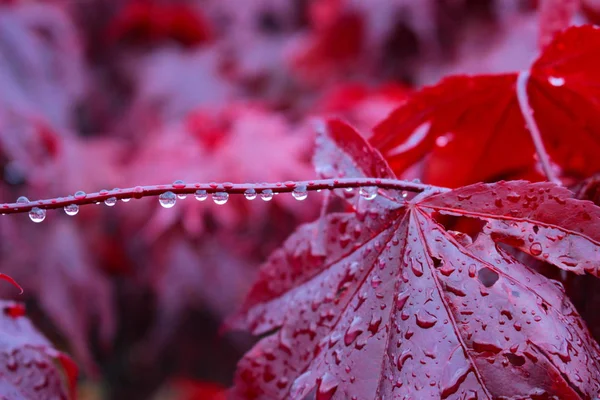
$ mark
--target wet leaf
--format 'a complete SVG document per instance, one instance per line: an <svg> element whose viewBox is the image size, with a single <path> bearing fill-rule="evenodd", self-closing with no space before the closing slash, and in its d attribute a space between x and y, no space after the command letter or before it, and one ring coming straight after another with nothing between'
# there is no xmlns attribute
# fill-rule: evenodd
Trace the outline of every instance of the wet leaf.
<svg viewBox="0 0 600 400"><path fill-rule="evenodd" d="M74 385L77 374L77 369L72 361L65 355L54 349L48 340L42 336L26 317L24 305L20 303L0 300L0 397L7 399L38 399L42 398L63 399L73 398Z"/></svg>
<svg viewBox="0 0 600 400"><path fill-rule="evenodd" d="M498 75L458 76L446 78L436 85L424 88L377 126L372 142L382 153L398 176L412 166L424 160L422 180L431 184L455 187L482 181L493 181L504 178L523 178L540 180L534 146L525 122L517 96L518 73ZM595 155L600 149L597 138L600 134L600 126L596 117L598 111L598 75L600 40L600 31L594 26L572 27L556 36L553 42L547 46L530 69L526 89L530 106L551 160L563 176L585 177L600 170L600 161Z"/></svg>
<svg viewBox="0 0 600 400"><path fill-rule="evenodd" d="M600 391L600 351L560 285L534 271L511 255L517 250L571 272L599 275L600 249L599 208L588 202L572 199L572 193L553 184L519 181L473 185L450 191L429 190L407 201L388 196L385 202L374 203L364 212L332 213L313 223L301 226L263 266L258 279L233 325L250 329L254 334L266 336L240 361L234 392L238 398L302 399L314 392L318 398L348 398L367 399L412 396L419 398L515 398L550 397L574 399L596 397ZM345 145L336 149L345 159L336 173L347 171L354 176L364 175L373 163L385 164L374 149L366 148L372 160L365 164L363 149ZM332 144L359 142L358 134L335 120L323 128L327 139L321 141L316 154L326 160ZM481 230L464 233L447 230L441 221L448 215L481 221ZM315 224L322 228L323 255L311 252ZM341 239L345 234L353 237L349 242ZM341 130L346 139L337 143Z"/></svg>

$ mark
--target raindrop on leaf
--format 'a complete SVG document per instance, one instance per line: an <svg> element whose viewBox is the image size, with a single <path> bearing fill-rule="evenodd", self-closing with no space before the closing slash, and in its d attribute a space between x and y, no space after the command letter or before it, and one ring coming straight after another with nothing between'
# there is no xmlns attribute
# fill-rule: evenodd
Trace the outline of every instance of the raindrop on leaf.
<svg viewBox="0 0 600 400"><path fill-rule="evenodd" d="M542 254L542 246L540 243L536 242L534 243L532 243L530 247L530 251L531 255L536 256L538 256Z"/></svg>
<svg viewBox="0 0 600 400"><path fill-rule="evenodd" d="M367 187L361 187L359 193L364 199L369 200L374 200L377 195L377 187L373 186L369 186Z"/></svg>

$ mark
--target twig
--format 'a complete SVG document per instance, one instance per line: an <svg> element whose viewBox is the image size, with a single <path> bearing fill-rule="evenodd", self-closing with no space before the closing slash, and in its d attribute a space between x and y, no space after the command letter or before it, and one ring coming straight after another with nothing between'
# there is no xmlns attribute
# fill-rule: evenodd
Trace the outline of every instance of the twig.
<svg viewBox="0 0 600 400"><path fill-rule="evenodd" d="M450 190L445 188L434 187L420 183L391 179L357 178L342 178L322 180L248 184L218 183L204 183L186 184L180 183L146 186L139 186L131 188L97 192L83 195L63 197L25 202L0 204L0 214L11 214L28 212L35 207L46 210L63 208L68 205L82 205L99 203L109 199L126 199L159 196L168 191L178 194L194 194L198 191L204 191L208 194L223 192L230 194L243 194L248 190L253 189L259 194L265 190L270 190L274 193L289 193L297 189L306 189L306 192L327 189L340 189L347 188L376 187L383 189L401 190L415 192L422 192L429 189L443 191Z"/></svg>

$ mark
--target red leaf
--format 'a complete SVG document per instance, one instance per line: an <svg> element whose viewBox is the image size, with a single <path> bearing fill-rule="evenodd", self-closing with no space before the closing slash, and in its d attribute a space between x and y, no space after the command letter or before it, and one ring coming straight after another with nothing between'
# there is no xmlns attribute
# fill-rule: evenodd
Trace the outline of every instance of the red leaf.
<svg viewBox="0 0 600 400"><path fill-rule="evenodd" d="M153 2L137 1L130 1L123 9L108 29L108 36L112 42L127 40L143 44L156 42L169 39L186 46L194 46L210 40L211 33L207 22L191 8L183 4L162 4Z"/></svg>
<svg viewBox="0 0 600 400"><path fill-rule="evenodd" d="M438 398L510 398L553 397L566 399L596 397L600 391L600 351L560 286L521 263L512 254L518 250L578 274L587 271L599 276L600 258L600 231L597 225L600 209L591 203L572 199L572 193L551 183L515 182L478 184L446 192L429 190L406 202L389 197L362 213L337 213L300 227L261 269L259 277L236 323L259 335L267 335L240 361L234 393L239 398L304 398L316 392L317 398ZM441 214L478 220L485 226L478 232L451 232L438 222ZM353 175L364 171L364 148L349 146L337 150L354 161ZM314 224L322 226L325 255L313 256L311 244ZM316 150L324 160L330 152L331 141ZM347 140L360 140L350 137L351 128L343 128ZM367 147L368 157L376 159L378 154ZM334 130L341 130L339 122L328 124ZM340 132L330 135L334 143ZM351 234L351 242L340 239Z"/></svg>
<svg viewBox="0 0 600 400"><path fill-rule="evenodd" d="M2 273L0 273L0 279L4 280L8 282L20 290L20 294L24 293L23 292L23 288L11 277Z"/></svg>
<svg viewBox="0 0 600 400"><path fill-rule="evenodd" d="M63 399L72 398L77 369L67 356L54 349L48 340L41 335L33 326L29 320L21 314L14 314L15 309L23 310L23 304L6 301L0 301L0 307L3 311L0 316L0 397L7 399L38 399L42 398Z"/></svg>
<svg viewBox="0 0 600 400"><path fill-rule="evenodd" d="M1 240L11 249L26 248L25 240L37 243L36 251L20 252L2 252L2 259L5 263L7 271L23 285L27 294L36 298L39 302L40 307L51 320L55 327L68 341L71 351L89 376L98 371L90 349L90 344L87 338L92 327L97 326L96 334L100 345L105 348L109 347L115 331L114 305L112 297L113 289L107 277L98 270L81 235L77 233L76 226L63 219L56 219L46 227L33 227L29 224L13 226L10 220L3 221ZM93 230L87 229L88 235Z"/></svg>
<svg viewBox="0 0 600 400"><path fill-rule="evenodd" d="M480 181L491 181L506 177L540 179L536 171L535 150L517 98L517 73L502 75L458 76L445 79L436 86L425 88L376 127L372 142L382 153L398 175L425 158L423 180L431 184L455 187ZM586 176L600 170L600 159L595 156L600 150L600 142L596 139L600 133L600 123L596 117L598 111L599 84L597 71L600 64L600 31L590 26L574 27L559 34L532 66L527 86L527 96L550 159L560 167L564 175Z"/></svg>

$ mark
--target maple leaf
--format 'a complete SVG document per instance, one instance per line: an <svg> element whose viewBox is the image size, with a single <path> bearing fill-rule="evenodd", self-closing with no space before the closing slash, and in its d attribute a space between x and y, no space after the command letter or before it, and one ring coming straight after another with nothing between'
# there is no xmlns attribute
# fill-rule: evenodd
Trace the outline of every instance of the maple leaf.
<svg viewBox="0 0 600 400"><path fill-rule="evenodd" d="M68 341L76 357L88 374L93 375L98 371L91 353L88 339L91 328L97 321L97 335L102 346L108 348L114 335L116 322L114 314L113 289L107 277L94 264L86 252L86 246L78 232L76 225L70 223L65 219L56 219L47 229L36 229L30 224L21 224L7 219L0 222L1 241L5 246L0 254L6 272L24 287L25 292L39 299L40 306ZM34 251L10 251L19 248L26 249L29 241L39 244ZM12 295L15 288L11 288L5 292Z"/></svg>
<svg viewBox="0 0 600 400"><path fill-rule="evenodd" d="M41 335L24 315L25 311L23 304L10 301L0 301L0 360L0 396L5 399L38 399L42 398L63 399L72 398L74 391L74 385L77 374L77 369L74 363L64 354L54 349L49 341Z"/></svg>
<svg viewBox="0 0 600 400"><path fill-rule="evenodd" d="M480 181L493 181L503 177L540 179L541 175L536 169L535 148L524 116L531 111L551 160L564 176L588 176L600 169L600 160L595 156L599 149L600 126L597 119L598 75L600 40L600 30L591 26L572 27L557 35L552 43L548 45L529 70L524 72L498 75L458 76L446 78L437 85L421 90L376 127L372 142L382 153L398 176L410 167L425 159L422 179L431 184L455 187ZM528 99L528 104L520 104L519 95Z"/></svg>
<svg viewBox="0 0 600 400"><path fill-rule="evenodd" d="M517 251L572 272L599 275L600 249L599 208L589 202L573 199L570 191L552 184L517 181L488 184L480 183L450 191L434 189L406 200L385 189L362 211L331 214L314 223L301 226L267 261L239 316L232 321L233 326L249 328L254 334L266 335L239 363L233 395L238 398L299 399L316 395L318 399L341 398L368 399L413 396L417 398L513 398L550 397L569 399L596 397L600 391L600 350L559 284L537 273L511 255ZM329 120L317 145L317 169L324 163L338 175L386 177L390 173L380 155L346 124ZM480 221L481 230L467 234L446 229L439 221L443 215ZM323 230L324 254L313 254L314 225Z"/></svg>

